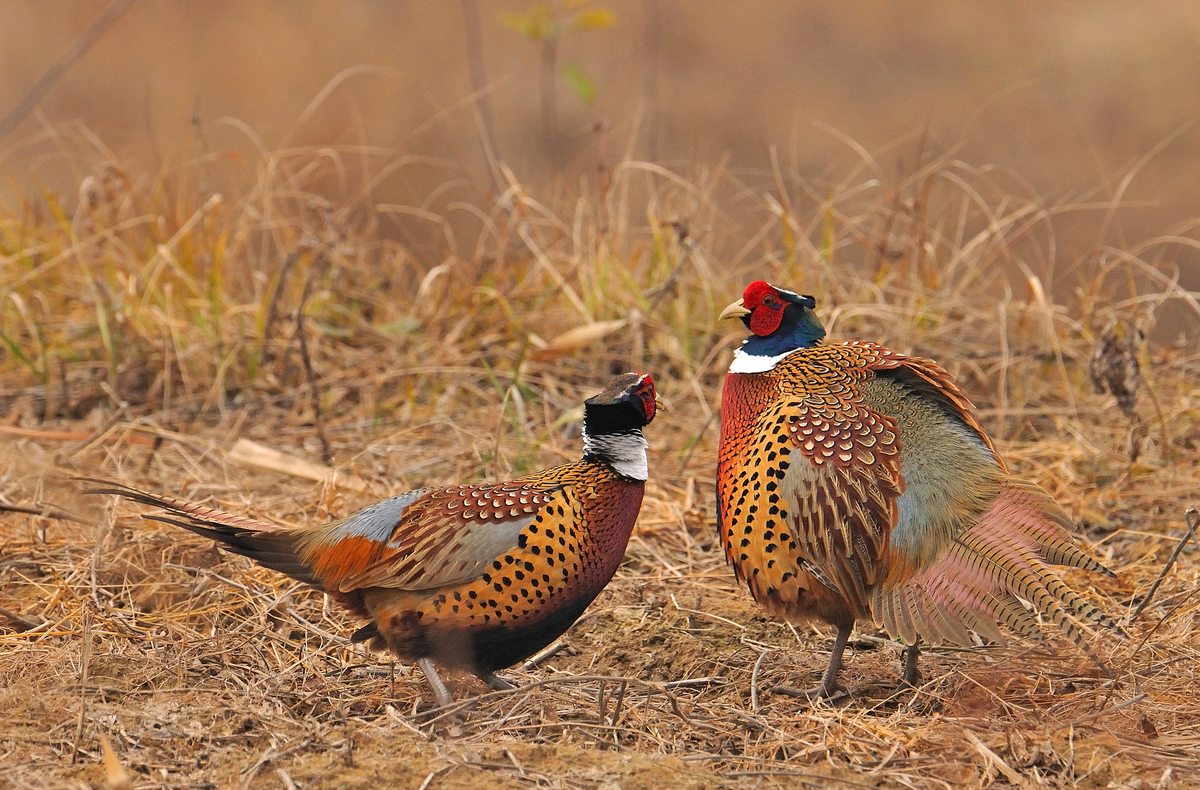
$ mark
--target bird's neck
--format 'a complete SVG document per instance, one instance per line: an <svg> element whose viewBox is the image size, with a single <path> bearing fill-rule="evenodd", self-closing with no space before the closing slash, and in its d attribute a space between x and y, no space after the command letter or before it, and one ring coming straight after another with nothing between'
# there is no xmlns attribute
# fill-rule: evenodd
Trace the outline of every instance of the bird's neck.
<svg viewBox="0 0 1200 790"><path fill-rule="evenodd" d="M646 481L648 476L647 442L640 429L633 429L612 433L590 434L585 423L583 434L584 446L584 460L607 464L620 476L637 481Z"/></svg>
<svg viewBox="0 0 1200 790"><path fill-rule="evenodd" d="M735 352L734 359L729 369L731 373L755 373L769 371L781 360L795 350L812 347L819 344L826 335L822 326L814 321L799 321L789 327L782 327L769 336L751 335Z"/></svg>

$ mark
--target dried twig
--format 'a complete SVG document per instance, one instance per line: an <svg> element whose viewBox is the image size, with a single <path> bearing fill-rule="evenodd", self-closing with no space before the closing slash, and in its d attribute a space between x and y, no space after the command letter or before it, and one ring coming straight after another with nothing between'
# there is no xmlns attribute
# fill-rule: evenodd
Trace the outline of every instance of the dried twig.
<svg viewBox="0 0 1200 790"><path fill-rule="evenodd" d="M760 711L760 707L758 685L759 674L764 660L770 651L764 649L760 653L752 671L751 682L751 709L753 713L757 715Z"/></svg>
<svg viewBox="0 0 1200 790"><path fill-rule="evenodd" d="M1169 572L1189 540L1196 541L1200 546L1200 540L1197 536L1196 529L1200 524L1200 512L1195 508L1189 508L1185 513L1185 521L1186 531L1169 556L1162 569L1141 601L1129 618L1129 622L1134 621L1145 609L1153 598L1157 590Z"/></svg>
<svg viewBox="0 0 1200 790"><path fill-rule="evenodd" d="M33 630L43 625L45 621L42 619L35 619L17 613L5 608L0 607L0 617L7 621L8 625L15 630L22 633Z"/></svg>
<svg viewBox="0 0 1200 790"><path fill-rule="evenodd" d="M82 632L80 644L78 687L79 687L79 712L74 739L72 746L72 764L76 763L81 753L80 746L82 742L84 727L87 716L87 686L92 650L92 616L89 606L85 603L81 611L82 623Z"/></svg>
<svg viewBox="0 0 1200 790"><path fill-rule="evenodd" d="M321 400L321 393L317 377L310 357L305 329L304 310L311 292L312 283L326 267L326 256L322 253L305 283L303 294L296 313L296 323L295 334L298 339L300 354L308 386L315 430L321 446L322 461L327 464L332 464L333 456L325 429Z"/></svg>
<svg viewBox="0 0 1200 790"><path fill-rule="evenodd" d="M567 647L568 643L562 640L558 640L525 661L521 668L525 671L530 671L536 669L542 663L560 652Z"/></svg>
<svg viewBox="0 0 1200 790"><path fill-rule="evenodd" d="M32 505L22 505L0 502L0 512L9 512L27 514L45 518L49 518L81 524L88 524L93 523L65 509L46 502L39 502Z"/></svg>

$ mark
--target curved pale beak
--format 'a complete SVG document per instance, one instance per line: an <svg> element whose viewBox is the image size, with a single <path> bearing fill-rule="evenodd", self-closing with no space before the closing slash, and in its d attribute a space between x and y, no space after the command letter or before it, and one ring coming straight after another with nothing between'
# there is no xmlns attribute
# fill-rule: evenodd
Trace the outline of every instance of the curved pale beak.
<svg viewBox="0 0 1200 790"><path fill-rule="evenodd" d="M664 413L668 411L666 404L662 398L656 393L654 400L655 403L656 415L659 411Z"/></svg>
<svg viewBox="0 0 1200 790"><path fill-rule="evenodd" d="M735 318L739 318L752 312L744 307L743 299L739 299L723 309L719 316L719 320Z"/></svg>

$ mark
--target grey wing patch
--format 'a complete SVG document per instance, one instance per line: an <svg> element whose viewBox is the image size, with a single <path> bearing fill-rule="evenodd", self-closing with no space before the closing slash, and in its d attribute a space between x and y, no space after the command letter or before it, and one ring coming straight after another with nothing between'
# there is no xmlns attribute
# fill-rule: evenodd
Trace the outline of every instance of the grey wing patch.
<svg viewBox="0 0 1200 790"><path fill-rule="evenodd" d="M403 552L394 559L392 569L377 586L415 590L424 590L463 582L479 577L495 561L518 546L520 533L536 518L536 514L530 514L509 521L476 523L459 531L455 539L447 541L442 535L430 534L426 540L402 546Z"/></svg>
<svg viewBox="0 0 1200 790"><path fill-rule="evenodd" d="M415 501L428 493L428 489L418 489L373 504L347 517L336 524L333 537L338 538L354 536L363 537L383 543L388 543L395 528L410 505Z"/></svg>

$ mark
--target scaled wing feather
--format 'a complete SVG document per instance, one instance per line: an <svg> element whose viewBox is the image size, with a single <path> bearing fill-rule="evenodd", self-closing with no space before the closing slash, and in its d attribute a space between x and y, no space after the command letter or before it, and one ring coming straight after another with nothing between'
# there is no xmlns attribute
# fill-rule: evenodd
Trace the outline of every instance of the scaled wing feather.
<svg viewBox="0 0 1200 790"><path fill-rule="evenodd" d="M519 545L521 532L531 523L542 508L561 503L563 486L535 481L494 486L468 486L431 491L406 509L371 562L339 578L338 589L343 592L376 587L418 591L456 584L479 577L500 556Z"/></svg>

